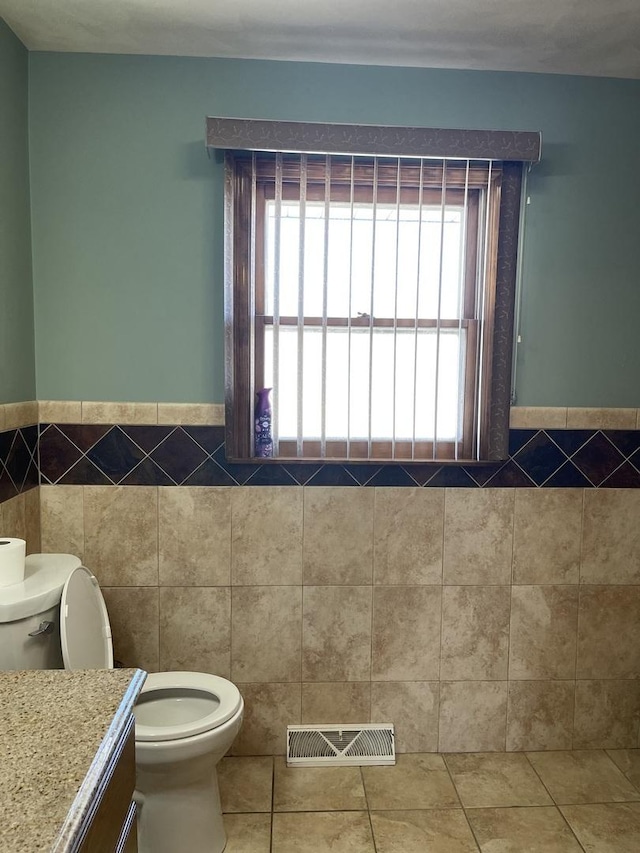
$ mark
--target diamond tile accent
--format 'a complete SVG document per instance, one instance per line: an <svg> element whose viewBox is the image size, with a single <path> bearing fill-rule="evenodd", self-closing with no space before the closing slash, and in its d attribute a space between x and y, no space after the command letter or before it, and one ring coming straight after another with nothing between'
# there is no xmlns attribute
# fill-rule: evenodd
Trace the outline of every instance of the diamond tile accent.
<svg viewBox="0 0 640 853"><path fill-rule="evenodd" d="M269 464L261 465L256 472L247 480L246 485L253 486L258 486L262 485L267 486L298 485L294 477L281 465L277 464Z"/></svg>
<svg viewBox="0 0 640 853"><path fill-rule="evenodd" d="M510 460L500 468L487 482L483 484L489 487L526 487L530 488L536 485L532 480L513 460Z"/></svg>
<svg viewBox="0 0 640 853"><path fill-rule="evenodd" d="M609 488L640 488L640 473L630 462L626 461L600 484Z"/></svg>
<svg viewBox="0 0 640 853"><path fill-rule="evenodd" d="M533 480L535 484L540 485L552 475L566 459L565 455L560 449L549 437L545 432L541 431L530 440L514 457L515 463Z"/></svg>
<svg viewBox="0 0 640 853"><path fill-rule="evenodd" d="M85 455L62 477L58 480L58 484L65 485L113 485L113 481L110 479L89 460Z"/></svg>
<svg viewBox="0 0 640 853"><path fill-rule="evenodd" d="M177 427L150 455L154 462L158 464L176 483L180 484L192 474L207 458L207 453L187 435L181 427Z"/></svg>
<svg viewBox="0 0 640 853"><path fill-rule="evenodd" d="M460 488L473 487L478 487L478 485L464 468L455 466L443 466L437 474L429 480L427 487L456 487Z"/></svg>
<svg viewBox="0 0 640 853"><path fill-rule="evenodd" d="M71 440L72 443L85 453L110 431L113 427L107 424L96 425L90 424L62 424L56 426L60 431Z"/></svg>
<svg viewBox="0 0 640 853"><path fill-rule="evenodd" d="M624 460L624 456L616 448L602 433L598 432L574 454L571 461L581 470L594 485L598 485L618 468Z"/></svg>
<svg viewBox="0 0 640 853"><path fill-rule="evenodd" d="M368 486L384 486L391 487L404 486L415 487L417 483L404 468L399 465L390 464L382 467L366 484Z"/></svg>
<svg viewBox="0 0 640 853"><path fill-rule="evenodd" d="M571 461L567 461L546 481L545 486L550 487L583 488L589 487L593 485Z"/></svg>
<svg viewBox="0 0 640 853"><path fill-rule="evenodd" d="M40 467L43 478L50 483L55 483L82 457L82 453L56 425L49 425L40 436Z"/></svg>
<svg viewBox="0 0 640 853"><path fill-rule="evenodd" d="M18 491L22 491L25 478L30 464L32 460L32 455L24 439L20 430L17 430L10 450L5 463L5 467L9 475L13 481Z"/></svg>
<svg viewBox="0 0 640 853"><path fill-rule="evenodd" d="M268 485L489 488L552 487L581 488L640 488L640 430L541 430L515 429L510 431L511 458L505 462L468 466L434 463L344 464L336 462L316 463L294 462L261 464L228 462L225 456L224 427L148 425L45 424L0 432L0 503L35 486L38 482L86 485L183 485L200 486Z"/></svg>
<svg viewBox="0 0 640 853"><path fill-rule="evenodd" d="M145 453L116 425L88 451L87 458L93 462L99 470L103 471L113 482L118 483L127 476L130 471L144 458Z"/></svg>
<svg viewBox="0 0 640 853"><path fill-rule="evenodd" d="M127 425L119 427L134 443L146 453L150 453L153 450L173 431L174 427L168 426Z"/></svg>
<svg viewBox="0 0 640 853"><path fill-rule="evenodd" d="M579 429L573 430L546 430L546 434L554 441L567 456L571 456L574 453L594 435L594 430L583 430Z"/></svg>

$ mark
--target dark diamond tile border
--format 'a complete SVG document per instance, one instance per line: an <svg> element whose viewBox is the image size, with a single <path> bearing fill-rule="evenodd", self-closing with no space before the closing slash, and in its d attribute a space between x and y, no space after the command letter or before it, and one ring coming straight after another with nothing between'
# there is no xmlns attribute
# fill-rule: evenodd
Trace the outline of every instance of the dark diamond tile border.
<svg viewBox="0 0 640 853"><path fill-rule="evenodd" d="M0 432L0 503L40 484L194 486L289 486L455 488L640 488L640 430L546 430L514 429L510 431L510 458L502 462L467 465L443 462L373 464L369 463L303 462L233 463L226 459L223 427L193 426L136 426L122 425L44 424Z"/></svg>

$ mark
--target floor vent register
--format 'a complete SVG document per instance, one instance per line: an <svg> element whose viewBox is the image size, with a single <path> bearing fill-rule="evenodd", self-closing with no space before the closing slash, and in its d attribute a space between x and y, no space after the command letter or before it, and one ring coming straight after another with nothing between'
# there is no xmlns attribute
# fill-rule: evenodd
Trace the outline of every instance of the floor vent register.
<svg viewBox="0 0 640 853"><path fill-rule="evenodd" d="M287 726L287 765L292 766L324 766L391 765L395 764L395 737L393 724L385 724L341 725L337 724L320 726Z"/></svg>

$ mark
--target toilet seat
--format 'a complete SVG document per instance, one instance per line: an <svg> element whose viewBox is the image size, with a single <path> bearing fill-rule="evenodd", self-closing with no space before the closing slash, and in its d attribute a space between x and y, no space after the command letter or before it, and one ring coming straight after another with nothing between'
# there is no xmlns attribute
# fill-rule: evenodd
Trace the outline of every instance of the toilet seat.
<svg viewBox="0 0 640 853"><path fill-rule="evenodd" d="M231 719L242 707L242 699L237 687L226 679L211 674L195 672L161 672L148 675L135 708L135 738L137 742L166 741L182 739L215 729Z"/></svg>

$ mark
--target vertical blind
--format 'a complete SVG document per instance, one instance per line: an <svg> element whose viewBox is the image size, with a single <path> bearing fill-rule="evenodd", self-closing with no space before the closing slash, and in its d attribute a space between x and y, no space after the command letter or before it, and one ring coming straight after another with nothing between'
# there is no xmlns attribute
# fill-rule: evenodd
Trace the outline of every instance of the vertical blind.
<svg viewBox="0 0 640 853"><path fill-rule="evenodd" d="M481 414L490 382L490 361L483 357L490 343L495 286L498 220L502 164L493 160L435 159L252 152L234 157L243 167L251 198L249 283L251 312L252 394L261 387L272 387L274 456L285 458L451 460L480 458L485 426Z"/></svg>

